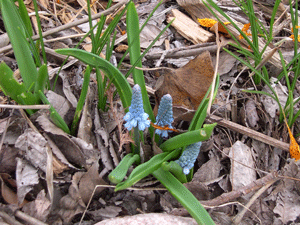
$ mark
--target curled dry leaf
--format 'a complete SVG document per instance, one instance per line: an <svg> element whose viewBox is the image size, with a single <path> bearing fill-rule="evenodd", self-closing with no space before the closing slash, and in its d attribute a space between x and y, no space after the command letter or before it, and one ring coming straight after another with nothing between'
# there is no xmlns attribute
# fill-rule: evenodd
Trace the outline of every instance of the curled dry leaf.
<svg viewBox="0 0 300 225"><path fill-rule="evenodd" d="M62 118L66 118L69 113L70 107L71 109L71 105L67 99L60 95L59 95L52 91L48 91L46 95L48 100Z"/></svg>
<svg viewBox="0 0 300 225"><path fill-rule="evenodd" d="M18 154L19 150L16 148L10 147L6 145L3 145L1 150L0 157L0 173L2 173L13 174L15 170L16 164L16 163L15 159Z"/></svg>
<svg viewBox="0 0 300 225"><path fill-rule="evenodd" d="M231 164L230 178L233 190L237 190L242 187L246 186L256 180L256 172L254 169L254 163L250 148L246 145L241 142L242 141L238 141L231 147L230 151L229 156L232 157Z"/></svg>
<svg viewBox="0 0 300 225"><path fill-rule="evenodd" d="M39 133L36 132L30 128L29 128L25 130L25 131L17 140L15 144L15 147L21 149L25 153L24 155L27 160L32 163L35 167L41 169L45 174L46 172L47 159L46 146L47 142L45 138Z"/></svg>
<svg viewBox="0 0 300 225"><path fill-rule="evenodd" d="M279 107L277 102L272 98L266 95L260 95L261 101L264 106L264 108L272 118L275 118L277 112L279 112ZM279 82L275 84L275 82L278 80L275 78L270 77L270 82L273 86L273 88L277 94L278 97L280 102L281 106L284 107L288 97L288 91L286 86L281 86L283 85ZM273 94L267 85L266 84L262 91L264 91L272 95Z"/></svg>
<svg viewBox="0 0 300 225"><path fill-rule="evenodd" d="M98 168L99 167L98 162L95 162L90 168L81 178L79 184L79 192L82 199L85 204L87 204L91 197L93 197L92 194L94 190L96 188L94 196L97 195L105 189L106 188L100 187L95 187L98 185L103 185L107 184L103 179L99 177Z"/></svg>
<svg viewBox="0 0 300 225"><path fill-rule="evenodd" d="M147 48L152 42L159 34L161 31L161 29L155 25L150 23L148 23L144 28L140 34L141 46L141 48ZM166 31L158 40L155 44L154 46L159 46L163 43L166 38L168 34Z"/></svg>
<svg viewBox="0 0 300 225"><path fill-rule="evenodd" d="M37 172L39 171L24 160L17 158L17 162L16 177L17 187L18 203L22 203L24 201L26 194L30 192L34 187L36 185L39 183L39 178Z"/></svg>
<svg viewBox="0 0 300 225"><path fill-rule="evenodd" d="M257 115L256 105L254 101L250 99L246 102L245 107L246 119L248 123L251 128L255 128L257 127L257 123L259 120L258 113Z"/></svg>
<svg viewBox="0 0 300 225"><path fill-rule="evenodd" d="M210 54L207 50L183 67L178 69L169 69L164 71L164 75L160 77L162 79L157 85L155 94L157 99L161 99L162 96L166 94L170 94L173 99L174 117L175 119L180 116L181 119L186 120L182 114L182 110L180 110L180 115L176 110L177 107L182 109L182 108L187 110L185 111L196 110L203 98L211 84L213 78L214 70Z"/></svg>
<svg viewBox="0 0 300 225"><path fill-rule="evenodd" d="M207 182L215 179L219 177L220 172L222 168L222 165L219 158L215 156L208 161L209 162L204 163L194 175L193 177L193 181L203 182Z"/></svg>
<svg viewBox="0 0 300 225"><path fill-rule="evenodd" d="M289 223L297 221L299 217L300 206L299 201L300 203L299 190L300 190L298 180L300 179L300 175L299 164L292 160L289 160L285 166L282 170L282 176L288 177L292 177L295 179L283 179L275 189L271 193L264 201L274 202L275 206L272 211L277 215L279 220L284 224L289 224Z"/></svg>
<svg viewBox="0 0 300 225"><path fill-rule="evenodd" d="M51 207L51 203L47 197L46 196L45 190L41 190L43 191L40 191L35 200L26 204L23 208L22 211L27 214L43 222L47 222L46 221L50 212Z"/></svg>
<svg viewBox="0 0 300 225"><path fill-rule="evenodd" d="M86 162L83 154L81 150L64 132L53 124L45 115L40 115L36 120L55 144L59 149L67 160L71 163L78 166L82 167L86 167Z"/></svg>
<svg viewBox="0 0 300 225"><path fill-rule="evenodd" d="M16 193L10 188L5 184L5 180L10 180L10 184L13 181L9 174L0 174L1 188L1 195L5 201L5 202L9 204L13 204L18 205L18 198ZM13 185L16 186L16 185L17 184Z"/></svg>

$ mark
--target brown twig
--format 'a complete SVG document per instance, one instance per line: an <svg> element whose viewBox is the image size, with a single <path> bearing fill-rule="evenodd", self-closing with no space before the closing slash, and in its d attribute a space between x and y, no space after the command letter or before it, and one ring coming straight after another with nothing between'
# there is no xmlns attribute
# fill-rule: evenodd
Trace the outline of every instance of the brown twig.
<svg viewBox="0 0 300 225"><path fill-rule="evenodd" d="M238 190L232 191L228 193L224 193L221 195L211 200L201 201L200 201L203 206L217 206L228 202L257 190L273 181L276 181L280 178L278 178L276 173L270 173L264 177L261 178L242 188L241 188Z"/></svg>
<svg viewBox="0 0 300 225"><path fill-rule="evenodd" d="M240 224L244 215L248 211L251 206L259 196L265 192L268 188L276 182L276 179L274 179L272 180L266 184L261 188L252 196L250 200L245 206L242 210L242 211L238 213L233 220L233 223L236 224Z"/></svg>
<svg viewBox="0 0 300 225"><path fill-rule="evenodd" d="M280 179L277 175L277 173L269 173L269 174L265 176L238 190L229 192L230 193L224 193L221 195L211 200L200 201L201 204L206 208L213 208L221 206L232 201L237 198L245 195L257 190L273 181L275 182ZM180 212L180 216L184 216L189 214L185 208L181 208L174 210L170 213L176 215Z"/></svg>
<svg viewBox="0 0 300 225"><path fill-rule="evenodd" d="M15 213L15 216L25 221L29 224L40 225L47 225L47 224L40 221L35 218L28 215L24 213L19 210L18 209Z"/></svg>
<svg viewBox="0 0 300 225"><path fill-rule="evenodd" d="M200 54L205 51L208 51L212 53L217 51L217 45L211 45L213 46L201 47L194 49L180 50L179 52L177 49L171 50L165 55L165 58L175 58L173 59L179 58L191 56L195 56ZM157 59L161 59L160 58L163 53L163 52L159 53L150 53L145 55L145 58L149 60Z"/></svg>
<svg viewBox="0 0 300 225"><path fill-rule="evenodd" d="M268 136L259 132L255 131L251 129L238 124L227 120L220 117L214 115L210 115L209 120L213 121L218 123L218 125L228 128L232 130L248 136L252 138L275 147L277 147L285 151L289 152L289 144L278 140L274 138Z"/></svg>

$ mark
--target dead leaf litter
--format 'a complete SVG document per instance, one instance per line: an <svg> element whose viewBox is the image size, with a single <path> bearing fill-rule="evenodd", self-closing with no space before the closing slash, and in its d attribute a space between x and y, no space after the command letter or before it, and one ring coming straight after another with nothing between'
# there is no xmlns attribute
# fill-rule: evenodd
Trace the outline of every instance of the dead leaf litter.
<svg viewBox="0 0 300 225"><path fill-rule="evenodd" d="M0 115L1 148L0 153L0 218L7 223L27 224L26 219L37 219L40 223L55 224L78 224L82 216L85 224L132 224L139 221L143 224L197 224L183 207L151 176L139 182L134 189L115 192L106 177L131 150L129 145L133 140L123 126L124 110L118 98L113 94L115 90L111 85L106 94L110 108L106 113L97 109L98 98L95 74L92 73L86 101L82 114L76 136L68 135L52 123L47 110L40 110L30 118L31 125L18 109L1 108ZM289 130L291 135L299 133L298 119L291 128L279 122L279 107L272 97L244 92L253 89L249 70L233 57L221 49L217 71L220 76L220 86L207 123L214 121L219 122L211 138L203 144L194 169L194 179L185 185L208 210L216 224L229 224L240 216L248 224L291 224L300 221L300 174L299 163L289 157ZM219 35L224 36L225 47L239 57L244 57L227 44L231 41L223 24L217 22L202 2L177 0L163 2L140 35L142 52L173 18L173 23L150 50L142 61L145 78L154 112L162 96L167 93L172 95L174 102L174 129L186 130L194 114L212 82L217 60L216 56L217 48L214 24L218 23ZM74 48L89 29L86 0L70 0L50 1L38 0L39 10L48 12L41 15L50 75L52 85L64 57L55 53L53 49L65 47ZM80 94L83 80L84 64L70 57L57 78L55 90L46 92L49 101L70 126ZM294 44L290 26L289 13L284 10L290 6L281 1L275 20L282 16L274 30L275 38L292 37L280 47L285 61L290 62ZM275 80L282 67L279 54L274 52L267 63L271 84L279 97L280 104L284 107L289 95L285 80ZM219 7L238 24L245 35L251 35L248 19L240 9L230 1L218 1ZM124 16L118 24L112 62L116 65L127 49L126 20ZM10 48L2 19L0 19L0 58L18 74L17 65ZM264 5L256 1L253 8L261 23L268 26L273 1L264 1ZM135 2L141 25L159 2L154 0ZM221 16L220 18L226 27L247 50L249 46L239 32ZM107 7L107 1L92 1L92 14L96 16ZM36 19L32 0L25 0L25 4L37 34ZM142 146L143 160L148 160L155 151L147 140ZM91 40L88 36L79 47L91 51ZM1 91L1 104L13 104ZM128 71L129 58L125 57L122 73ZM256 87L265 92L271 94L270 88L266 85ZM113 6L122 6L124 2L114 1ZM300 96L299 88L295 88L294 96ZM292 140L298 152L297 138ZM274 46L270 44L266 52L270 52ZM259 45L263 46L263 40L259 37ZM295 111L299 110L299 104L295 104ZM60 29L67 24L71 25L64 29ZM105 58L105 51L100 54Z"/></svg>

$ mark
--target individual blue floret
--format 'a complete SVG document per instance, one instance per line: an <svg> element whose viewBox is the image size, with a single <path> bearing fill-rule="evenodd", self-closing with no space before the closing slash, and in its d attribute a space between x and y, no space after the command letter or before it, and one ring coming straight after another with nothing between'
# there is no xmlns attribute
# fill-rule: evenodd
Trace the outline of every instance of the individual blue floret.
<svg viewBox="0 0 300 225"><path fill-rule="evenodd" d="M173 128L172 125L171 125L174 119L173 118L172 102L172 98L170 94L165 94L161 99L161 101L159 106L158 113L156 117L156 121L157 121L155 124L161 127L168 126L169 128ZM168 137L168 132L172 132L171 131L156 129L155 133L160 135L163 137Z"/></svg>
<svg viewBox="0 0 300 225"><path fill-rule="evenodd" d="M190 168L191 170L194 166L194 164L199 154L202 142L198 142L193 144L192 144L187 147L186 148L183 152L179 159L174 162L176 162L183 168L183 172L186 176L187 175L190 173Z"/></svg>
<svg viewBox="0 0 300 225"><path fill-rule="evenodd" d="M133 87L132 92L132 96L131 105L129 108L129 110L124 117L124 119L126 122L125 126L129 131L134 127L138 127L139 130L144 131L146 127L150 127L150 120L148 120L149 115L148 114L144 112L141 90L140 86L137 84Z"/></svg>

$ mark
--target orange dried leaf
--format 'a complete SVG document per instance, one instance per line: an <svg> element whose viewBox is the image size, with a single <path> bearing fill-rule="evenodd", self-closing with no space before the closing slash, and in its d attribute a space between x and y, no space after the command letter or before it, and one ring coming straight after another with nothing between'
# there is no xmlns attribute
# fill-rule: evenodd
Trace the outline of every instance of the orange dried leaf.
<svg viewBox="0 0 300 225"><path fill-rule="evenodd" d="M211 28L217 23L218 23L218 31L223 33L228 34L228 33L226 29L222 24L222 23L219 22L213 19L208 18L200 19L198 17L198 21L201 26ZM226 25L230 24L230 22L224 22L224 25Z"/></svg>
<svg viewBox="0 0 300 225"><path fill-rule="evenodd" d="M246 25L245 23L242 29L243 32L248 36L250 36L252 34L249 32L248 31L251 25L252 24L248 23ZM243 39L243 37L240 33L239 38L239 39Z"/></svg>
<svg viewBox="0 0 300 225"><path fill-rule="evenodd" d="M200 25L206 27L211 28L216 22L217 24L217 21L213 19L208 18L200 19L198 17L198 21Z"/></svg>
<svg viewBox="0 0 300 225"><path fill-rule="evenodd" d="M294 42L295 40L294 34L292 34L289 38L293 39ZM300 42L300 37L298 34L298 42ZM295 26L296 29L300 28L300 26ZM291 32L293 33L294 32L293 28L292 26Z"/></svg>
<svg viewBox="0 0 300 225"><path fill-rule="evenodd" d="M286 121L285 120L286 126L287 126L290 138L290 145L289 149L291 157L292 159L293 157L296 161L300 159L300 149L298 144L293 136L293 135Z"/></svg>
<svg viewBox="0 0 300 225"><path fill-rule="evenodd" d="M218 22L218 31L223 33L228 34L228 31L226 29L222 24L223 23ZM226 25L230 24L230 22L224 22L224 25Z"/></svg>
<svg viewBox="0 0 300 225"><path fill-rule="evenodd" d="M162 126L164 127L154 124L154 123L150 121L151 126L155 128L156 129L164 130L176 132L178 133L179 131L175 129L168 127L168 125Z"/></svg>

